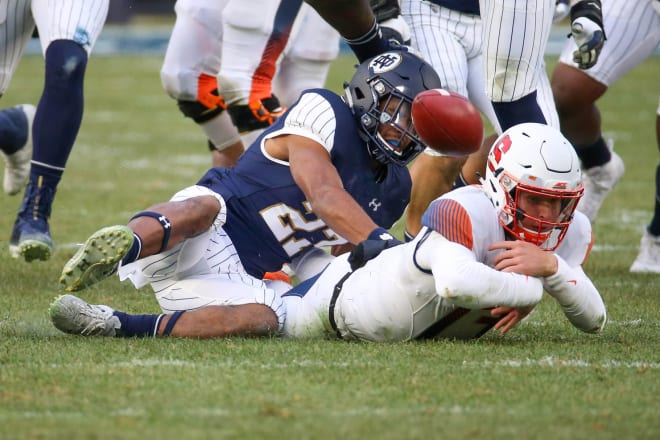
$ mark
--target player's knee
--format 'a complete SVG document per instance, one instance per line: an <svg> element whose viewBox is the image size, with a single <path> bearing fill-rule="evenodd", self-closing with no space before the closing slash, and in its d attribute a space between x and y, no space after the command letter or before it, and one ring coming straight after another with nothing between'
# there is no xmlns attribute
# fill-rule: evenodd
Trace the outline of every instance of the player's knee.
<svg viewBox="0 0 660 440"><path fill-rule="evenodd" d="M186 117L193 119L196 123L200 124L210 120L217 116L225 109L221 106L209 107L198 101L177 100L177 104L179 109L183 114Z"/></svg>
<svg viewBox="0 0 660 440"><path fill-rule="evenodd" d="M240 132L243 133L265 128L271 125L283 114L285 110L280 104L279 99L273 95L267 98L252 102L247 105L234 105L227 108L234 123Z"/></svg>
<svg viewBox="0 0 660 440"><path fill-rule="evenodd" d="M82 83L87 63L88 57L87 53L83 47L73 41L67 40L54 40L48 47L45 53L45 81L47 87L65 87L70 83Z"/></svg>
<svg viewBox="0 0 660 440"><path fill-rule="evenodd" d="M279 332L283 329L286 316L286 309L282 297L273 289L267 288L259 291L255 296L255 303L266 306L263 310L263 329L271 333Z"/></svg>

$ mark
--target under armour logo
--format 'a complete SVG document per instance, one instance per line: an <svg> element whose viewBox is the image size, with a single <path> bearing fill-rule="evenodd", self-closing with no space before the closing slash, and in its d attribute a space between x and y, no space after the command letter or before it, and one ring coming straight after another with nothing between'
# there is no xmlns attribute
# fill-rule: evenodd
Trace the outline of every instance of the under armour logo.
<svg viewBox="0 0 660 440"><path fill-rule="evenodd" d="M162 216L158 217L158 220L161 224L164 229L169 229L171 226L171 224L165 216L161 215Z"/></svg>
<svg viewBox="0 0 660 440"><path fill-rule="evenodd" d="M368 206L375 212L382 204L376 197L369 202Z"/></svg>

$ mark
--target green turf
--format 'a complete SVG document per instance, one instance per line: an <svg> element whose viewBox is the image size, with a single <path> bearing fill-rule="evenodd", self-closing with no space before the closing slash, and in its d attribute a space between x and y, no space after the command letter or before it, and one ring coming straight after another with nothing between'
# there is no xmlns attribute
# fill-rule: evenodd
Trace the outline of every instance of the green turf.
<svg viewBox="0 0 660 440"><path fill-rule="evenodd" d="M126 222L130 215L196 181L211 163L201 131L179 114L174 102L161 90L158 57L93 57L86 80L86 105L83 125L55 202L51 225L58 248L50 261L29 264L8 258L7 242L20 197L0 196L0 438L41 438L286 439L426 439L451 438L582 439L660 439L658 412L660 405L660 276L631 274L627 271L636 254L641 231L651 216L657 155L654 131L660 59L653 57L614 86L600 103L605 128L628 167L625 176L606 202L594 226L596 245L586 268L601 291L608 308L610 322L602 335L584 335L570 326L552 301L545 299L528 320L507 337L491 334L476 342L434 342L376 345L326 341L306 342L232 339L215 341L90 339L62 335L49 324L46 308L59 289L57 281L62 266L74 251L74 245L102 226ZM149 287L138 291L112 278L81 293L85 299L134 312L156 312L158 308ZM43 82L41 57L26 57L1 105L36 102ZM328 83L339 91L352 62L344 59L334 67Z"/></svg>

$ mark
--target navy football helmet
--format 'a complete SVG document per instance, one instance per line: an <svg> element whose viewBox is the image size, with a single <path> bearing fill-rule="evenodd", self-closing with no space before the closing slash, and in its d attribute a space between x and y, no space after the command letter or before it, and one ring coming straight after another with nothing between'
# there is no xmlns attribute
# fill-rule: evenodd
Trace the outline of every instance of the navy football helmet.
<svg viewBox="0 0 660 440"><path fill-rule="evenodd" d="M360 64L350 82L345 85L345 98L358 122L360 133L367 144L370 155L381 163L391 162L404 166L422 152L426 146L418 136L412 124L411 113L412 101L419 92L442 87L439 77L432 67L418 56L403 48L385 52Z"/></svg>

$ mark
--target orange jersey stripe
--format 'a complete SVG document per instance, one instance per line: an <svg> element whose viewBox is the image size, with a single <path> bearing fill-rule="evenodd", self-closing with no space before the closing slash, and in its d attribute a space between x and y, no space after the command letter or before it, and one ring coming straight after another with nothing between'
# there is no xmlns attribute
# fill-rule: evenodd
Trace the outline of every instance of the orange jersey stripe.
<svg viewBox="0 0 660 440"><path fill-rule="evenodd" d="M449 240L462 245L469 249L473 249L473 238L471 221L467 212L462 205L455 201L450 199L438 199L433 201L422 217L422 225L434 230L442 235Z"/></svg>

